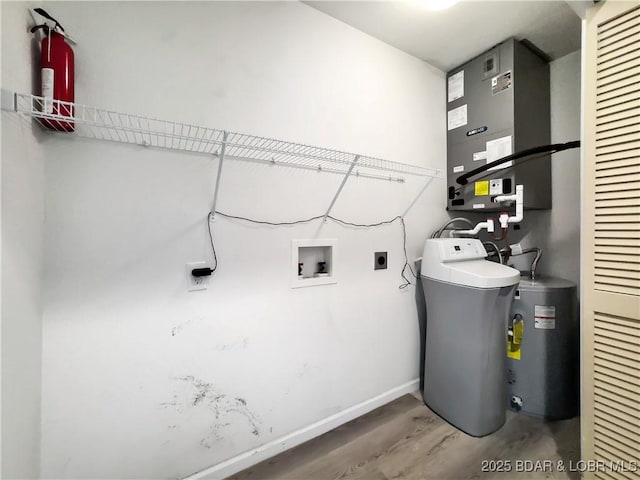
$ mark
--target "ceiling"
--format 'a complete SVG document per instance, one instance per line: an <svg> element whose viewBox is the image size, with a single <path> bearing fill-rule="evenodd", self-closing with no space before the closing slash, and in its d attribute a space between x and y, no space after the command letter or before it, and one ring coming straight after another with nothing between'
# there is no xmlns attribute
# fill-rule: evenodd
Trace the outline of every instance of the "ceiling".
<svg viewBox="0 0 640 480"><path fill-rule="evenodd" d="M556 59L579 49L581 40L581 20L567 2L561 0L549 1L462 1L443 11L429 11L419 5L417 0L398 0L394 1L305 1L308 5L416 57L421 59L442 70L449 71L511 36L519 40L527 39L552 59Z"/></svg>

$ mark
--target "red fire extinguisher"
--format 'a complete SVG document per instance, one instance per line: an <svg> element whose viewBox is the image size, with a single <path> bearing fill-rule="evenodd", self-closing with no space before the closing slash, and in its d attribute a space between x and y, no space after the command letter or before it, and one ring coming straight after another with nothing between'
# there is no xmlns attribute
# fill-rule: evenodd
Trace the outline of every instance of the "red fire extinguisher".
<svg viewBox="0 0 640 480"><path fill-rule="evenodd" d="M75 128L73 121L65 121L66 117L73 119L74 113L73 107L74 97L74 52L66 40L71 40L57 20L52 17L44 10L36 7L35 12L54 23L53 27L46 24L36 25L31 30L32 34L41 29L45 35L41 43L41 93L42 99L41 111L44 115L40 120L41 124L50 129L60 131L72 132Z"/></svg>

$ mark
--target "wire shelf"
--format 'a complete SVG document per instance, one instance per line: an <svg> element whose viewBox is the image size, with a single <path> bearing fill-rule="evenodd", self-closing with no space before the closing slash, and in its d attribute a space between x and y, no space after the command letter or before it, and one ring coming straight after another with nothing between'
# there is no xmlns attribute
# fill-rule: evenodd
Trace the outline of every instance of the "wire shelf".
<svg viewBox="0 0 640 480"><path fill-rule="evenodd" d="M443 178L443 173L439 169L410 165L341 151L217 129L117 112L80 104L47 99L39 96L16 93L13 107L16 112L26 117L34 118L47 128L89 138L218 156L224 148L226 158L257 161L336 173L347 173L357 157L357 165L350 174L396 181L405 181L390 174L400 174L424 177Z"/></svg>

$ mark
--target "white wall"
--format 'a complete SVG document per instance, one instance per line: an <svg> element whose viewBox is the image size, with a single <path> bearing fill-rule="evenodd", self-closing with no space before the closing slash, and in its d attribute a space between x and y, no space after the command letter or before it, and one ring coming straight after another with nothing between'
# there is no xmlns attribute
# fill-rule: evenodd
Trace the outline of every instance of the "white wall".
<svg viewBox="0 0 640 480"><path fill-rule="evenodd" d="M552 184L553 200L552 209L547 211L526 211L522 227L521 243L523 247L543 247L543 255L538 267L540 273L568 279L579 284L580 276L580 149L572 149L553 155L552 164ZM550 63L551 108L551 143L561 143L580 139L580 50ZM532 254L520 257L512 257L514 265L521 270L528 270L532 258ZM513 238L519 238L516 233Z"/></svg>
<svg viewBox="0 0 640 480"><path fill-rule="evenodd" d="M46 139L46 253L43 373L42 477L51 478L170 478L186 476L276 440L414 380L418 375L418 322L413 291L401 292L402 232L399 224L372 229L343 228L331 222L284 228L266 228L220 218L212 225L220 265L206 292L185 292L185 263L212 259L204 219L211 205L216 160L204 157L59 137ZM46 5L80 41L76 51L76 101L97 106L358 152L402 162L445 168L444 74L301 3L226 2L180 3L52 3ZM229 213L274 221L298 219L323 213L341 180L339 176L231 161L224 168L218 209ZM350 180L333 213L352 222L374 222L402 214L424 182L410 177L405 185L361 178ZM338 285L291 290L288 282L291 238L337 238ZM409 257L419 257L423 239L445 219L445 184L437 180L407 217ZM389 270L373 272L373 251L389 251Z"/></svg>
<svg viewBox="0 0 640 480"><path fill-rule="evenodd" d="M5 479L16 478L36 478L39 474L40 440L42 294L44 217L44 167L42 151L30 125L21 123L14 114L2 111L1 154L2 181L1 186L2 222L2 292L1 370L2 384L2 448L0 476ZM30 61L32 53L31 35L27 31L29 20L27 4L0 2L1 28L2 88L30 92L34 73ZM29 3L32 8L39 4Z"/></svg>

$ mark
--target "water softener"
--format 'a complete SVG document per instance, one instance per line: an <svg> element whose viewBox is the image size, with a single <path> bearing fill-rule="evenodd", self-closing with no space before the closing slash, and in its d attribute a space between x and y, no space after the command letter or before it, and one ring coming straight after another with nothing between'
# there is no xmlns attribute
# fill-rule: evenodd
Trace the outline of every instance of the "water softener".
<svg viewBox="0 0 640 480"><path fill-rule="evenodd" d="M427 312L424 369L424 401L434 412L459 429L473 436L485 436L499 429L505 423L506 411L504 400L506 393L505 373L506 365L506 325L520 274L518 270L485 260L487 253L480 240L468 238L436 238L425 241L421 269L421 274Z"/></svg>

